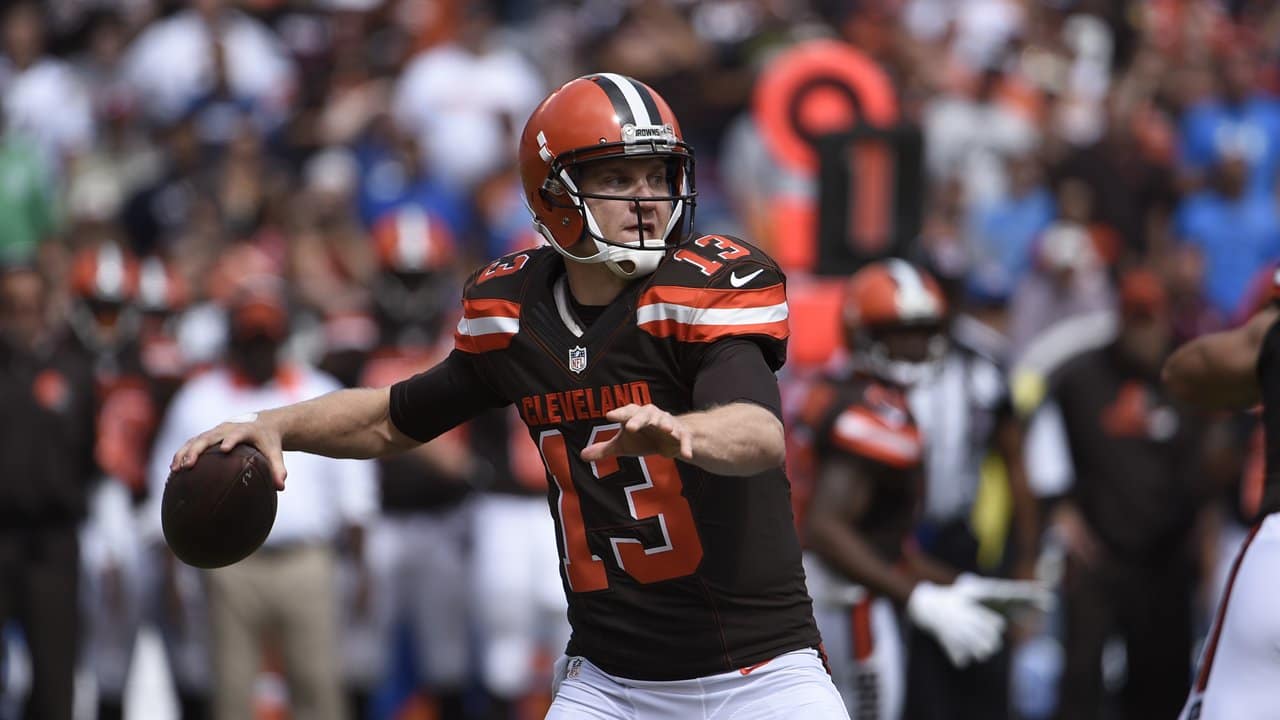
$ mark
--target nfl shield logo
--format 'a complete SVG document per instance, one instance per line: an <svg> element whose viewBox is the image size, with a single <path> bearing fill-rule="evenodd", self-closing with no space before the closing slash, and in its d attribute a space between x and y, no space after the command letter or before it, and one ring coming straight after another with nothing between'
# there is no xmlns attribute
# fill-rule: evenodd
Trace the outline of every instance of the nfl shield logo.
<svg viewBox="0 0 1280 720"><path fill-rule="evenodd" d="M569 356L569 370L575 373L581 373L585 368L587 364L587 352L585 348L581 346L577 346L569 349L568 358Z"/></svg>

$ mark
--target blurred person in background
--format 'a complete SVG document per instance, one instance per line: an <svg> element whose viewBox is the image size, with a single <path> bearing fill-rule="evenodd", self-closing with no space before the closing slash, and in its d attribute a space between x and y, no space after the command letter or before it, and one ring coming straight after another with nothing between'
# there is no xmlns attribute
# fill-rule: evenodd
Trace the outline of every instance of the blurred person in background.
<svg viewBox="0 0 1280 720"><path fill-rule="evenodd" d="M1032 266L1034 242L1055 217L1055 201L1044 181L1042 162L1033 150L1005 157L1004 164L1009 183L1007 192L995 199L975 202L968 216L965 237L971 260L970 271L970 290L1005 300Z"/></svg>
<svg viewBox="0 0 1280 720"><path fill-rule="evenodd" d="M1203 717L1271 717L1280 706L1273 691L1280 671L1273 649L1278 638L1272 599L1277 558L1275 514L1280 508L1280 492L1275 471L1277 444L1275 407L1270 401L1276 394L1277 303L1280 293L1280 278L1272 276L1265 303L1246 323L1231 330L1202 336L1179 348L1163 367L1163 378L1170 391L1185 401L1212 410L1242 409L1261 404L1260 441L1254 444L1261 466L1251 471L1258 482L1251 494L1245 520L1250 526L1227 576L1218 607L1181 720Z"/></svg>
<svg viewBox="0 0 1280 720"><path fill-rule="evenodd" d="M441 174L429 164L418 140L412 133L401 128L386 114L378 114L354 146L360 172L357 201L360 218L366 227L371 227L385 214L405 205L414 205L446 222L456 238L466 238L471 230L472 219L469 197L453 179Z"/></svg>
<svg viewBox="0 0 1280 720"><path fill-rule="evenodd" d="M943 661L962 669L990 659L1003 646L1004 617L982 604L1046 601L1044 589L1030 583L996 581L957 571L908 540L922 508L928 501L924 479L927 443L940 440L925 437L908 404L908 391L937 371L946 354L945 300L937 281L903 260L892 259L867 265L849 279L842 311L850 358L835 379L812 390L801 418L811 429L817 464L817 485L806 515L807 546L806 575L833 673L852 718L897 718L902 713L906 689L907 652L898 630L895 608L903 608L909 621L937 639ZM934 672L925 687L911 689L917 693L941 692L947 687ZM912 717L939 717L940 708L913 707ZM969 717L987 717L971 706Z"/></svg>
<svg viewBox="0 0 1280 720"><path fill-rule="evenodd" d="M198 137L207 144L221 146L230 141L237 129L236 119L246 113L259 133L265 134L279 127L290 110L296 82L291 58L272 29L236 8L227 0L194 0L188 8L146 25L130 44L125 56L125 73L152 121L166 125L185 115L193 116Z"/></svg>
<svg viewBox="0 0 1280 720"><path fill-rule="evenodd" d="M1260 86L1261 52L1248 37L1244 28L1233 29L1213 53L1213 76L1219 84L1216 95L1201 99L1184 113L1179 131L1179 161L1185 184L1193 190L1211 183L1215 170L1233 159L1243 163L1241 194L1271 195L1280 174L1280 99L1263 92Z"/></svg>
<svg viewBox="0 0 1280 720"><path fill-rule="evenodd" d="M407 62L391 97L394 120L416 138L429 168L442 180L461 190L468 190L484 176L512 162L521 122L537 104L546 89L541 76L530 61L502 41L491 0L472 0L463 4L456 39L428 48Z"/></svg>
<svg viewBox="0 0 1280 720"><path fill-rule="evenodd" d="M77 161L70 184L83 174L102 174L111 178L125 199L155 180L162 169L164 160L152 128L143 121L144 115L137 93L125 76L124 53L131 30L120 10L110 7L95 8L85 22L85 48L74 57L76 70L90 93L97 131L94 141Z"/></svg>
<svg viewBox="0 0 1280 720"><path fill-rule="evenodd" d="M1170 349L1171 333L1166 293L1159 277L1149 270L1135 268L1121 277L1119 295L1120 332L1113 343L1082 353L1057 370L1049 382L1050 394L1060 410L1074 473L1074 483L1050 510L1051 526L1068 550L1065 583L1065 670L1061 680L1059 714L1062 720L1098 718L1108 704L1103 679L1103 650L1109 638L1117 634L1124 642L1127 671L1119 704L1120 718L1174 717L1181 706L1190 673L1191 634L1196 533L1207 486L1203 462L1207 439L1203 420L1170 397L1159 381L1159 370Z"/></svg>
<svg viewBox="0 0 1280 720"><path fill-rule="evenodd" d="M4 56L0 63L0 94L3 98L3 121L6 132L15 132L31 141L48 173L56 177L68 170L78 156L87 150L94 139L94 118L91 98L81 79L67 62L45 53L44 6L33 2L18 2L7 6L3 16L3 36Z"/></svg>
<svg viewBox="0 0 1280 720"><path fill-rule="evenodd" d="M56 208L60 188L54 173L35 145L18 129L6 126L0 128L0 171L5 181L0 183L0 222L6 230L0 234L0 260L7 262L27 262L33 260L44 243L55 232L58 218Z"/></svg>
<svg viewBox="0 0 1280 720"><path fill-rule="evenodd" d="M229 240L251 242L283 265L287 252L288 197L292 189L292 182L281 163L268 152L265 140L247 115L237 115L227 144L209 158L217 162L212 180L212 196L222 225Z"/></svg>
<svg viewBox="0 0 1280 720"><path fill-rule="evenodd" d="M551 664L569 641L571 630L566 614L568 605L556 570L561 564L554 521L546 511L547 482L543 462L536 446L527 440L524 424L514 408L488 411L470 422L470 440L477 466L475 481L480 491L473 502L474 574L471 590L480 647L480 678L489 699L488 720L507 720L544 712L549 701L545 691L551 677Z"/></svg>
<svg viewBox="0 0 1280 720"><path fill-rule="evenodd" d="M363 597L351 592L344 644L348 677L354 679L351 701L354 717L366 717L370 691L385 677L398 626L407 622L412 636L418 687L441 720L460 720L467 717L463 695L472 666L471 514L468 502L475 467L464 428L458 428L408 453L382 459L377 462L382 511L370 529L365 549L371 582ZM455 245L445 223L411 206L386 216L372 229L379 269L371 283L378 345L359 359L356 386L385 387L434 365L452 350L452 306L459 294L454 275ZM359 591L357 577L349 584Z"/></svg>
<svg viewBox="0 0 1280 720"><path fill-rule="evenodd" d="M1076 223L1057 221L1044 231L1035 248L1035 261L1030 271L1018 284L1009 302L1009 355L1015 364L1022 362L1029 351L1045 340L1048 333L1070 321L1076 322L1071 333L1062 339L1073 346L1083 342L1079 328L1081 322L1102 324L1108 332L1114 329L1114 293L1105 262L1094 241L1085 228ZM1073 354L1078 346L1059 350L1066 355ZM1041 345L1036 353L1044 353Z"/></svg>
<svg viewBox="0 0 1280 720"><path fill-rule="evenodd" d="M0 436L0 584L0 627L14 620L22 629L31 663L31 684L25 705L27 718L38 720L71 720L74 692L74 676L81 633L79 614L79 557L78 526L85 515L90 482L98 475L94 460L95 399L92 361L83 354L67 350L65 328L51 317L47 283L32 265L7 265L0 274L0 390L5 408Z"/></svg>
<svg viewBox="0 0 1280 720"><path fill-rule="evenodd" d="M1174 252L1196 254L1203 271L1201 285L1204 297L1213 311L1229 321L1237 321L1249 309L1245 302L1250 283L1267 264L1280 257L1280 213L1274 192L1250 192L1249 187L1249 166L1247 157L1231 152L1223 152L1219 161L1212 166L1206 189L1185 198L1177 210L1176 233L1182 244Z"/></svg>
<svg viewBox="0 0 1280 720"><path fill-rule="evenodd" d="M960 281L943 285L957 290L946 306L957 309L945 315L946 350L931 373L908 390L909 406L924 439L923 463L925 474L922 508L913 536L921 551L960 572L1005 575L1024 580L1035 579L1034 564L1039 552L1039 512L1030 488L1023 453L1026 427L1015 412L1006 376L1009 340L999 331L965 311ZM1002 720L1009 717L1009 653L1003 649L988 660L957 669L933 636L914 624L907 628L907 664L905 717L911 720L982 719ZM990 522L991 507L1003 507L1006 516Z"/></svg>
<svg viewBox="0 0 1280 720"><path fill-rule="evenodd" d="M289 236L289 280L303 306L320 317L339 315L346 311L363 308L368 304L378 268L374 244L357 217L354 198L358 179L358 166L353 154L343 148L329 148L311 157L303 167L302 189L292 197L292 226ZM422 214L421 208L409 206L403 212ZM390 226L395 226L394 212L383 220Z"/></svg>
<svg viewBox="0 0 1280 720"><path fill-rule="evenodd" d="M341 689L335 543L343 539L354 556L363 557L362 535L378 501L371 466L361 461L344 461L301 455L293 460L297 479L288 494L281 496L274 525L264 545L253 555L233 566L201 573L207 595L212 652L214 716L220 720L240 720L251 716L255 681L262 666L264 641L277 645L282 656L290 706L296 716L323 720L347 717ZM154 501L151 521L158 529L159 501L168 471L167 459L185 436L217 418L253 415L257 410L322 394L339 387L335 380L308 367L283 361L280 349L289 332L289 319L278 277L241 277L228 304L228 342L224 364L187 382L170 404L152 452L149 477Z"/></svg>
<svg viewBox="0 0 1280 720"><path fill-rule="evenodd" d="M989 67L968 84L934 94L925 105L921 122L925 137L926 167L931 177L938 181L954 178L961 183L960 195L966 207L984 206L1007 194L1012 180L1006 158L1025 154L1040 141L1039 133L1031 120L1001 97L1000 88L1006 81L1005 74L997 67Z"/></svg>
<svg viewBox="0 0 1280 720"><path fill-rule="evenodd" d="M141 363L138 336L141 321L136 305L138 289L138 263L131 253L110 239L109 225L81 218L74 226L85 244L71 259L69 312L75 350L92 364L97 411L95 457L101 476L91 493L88 516L81 530L82 558L82 603L84 615L84 657L96 680L99 718L122 718L126 676L143 613L145 588L143 559L133 508L146 497L145 469L147 445L159 419Z"/></svg>
<svg viewBox="0 0 1280 720"><path fill-rule="evenodd" d="M151 257L137 263L129 305L137 320L127 345L128 351L111 373L98 372L98 431L95 455L105 478L93 495L90 516L81 533L84 550L84 603L87 625L84 656L95 675L98 695L98 719L123 718L125 689L139 627L150 619L162 620L155 615L162 597L154 560L138 518L138 510L147 500L146 468L159 421L185 373L187 364L172 337L172 322L187 300L184 284L160 258ZM81 252L101 257L102 248ZM187 717L191 704L180 702ZM88 302L80 289L77 302Z"/></svg>
<svg viewBox="0 0 1280 720"><path fill-rule="evenodd" d="M209 173L204 164L204 159L192 118L186 117L156 126L154 132L160 143L161 166L152 180L138 188L126 198L119 220L128 234L130 247L140 255L155 253L169 254L174 252L203 198L209 194Z"/></svg>
<svg viewBox="0 0 1280 720"><path fill-rule="evenodd" d="M5 179L0 184L0 223L4 223L5 232L0 234L0 253L5 261L23 263L35 259L36 253L58 228L58 217L61 165L57 149L38 139L38 132L51 132L59 125L54 121L62 116L60 105L49 114L49 103L61 101L61 91L69 91L69 102L75 103L74 76L59 61L44 56L44 26L40 6L34 3L16 3L5 7L0 29L3 34L4 55L0 57L0 94L5 98L0 117L0 171ZM74 109L66 117L74 125ZM90 137L78 137L77 146Z"/></svg>

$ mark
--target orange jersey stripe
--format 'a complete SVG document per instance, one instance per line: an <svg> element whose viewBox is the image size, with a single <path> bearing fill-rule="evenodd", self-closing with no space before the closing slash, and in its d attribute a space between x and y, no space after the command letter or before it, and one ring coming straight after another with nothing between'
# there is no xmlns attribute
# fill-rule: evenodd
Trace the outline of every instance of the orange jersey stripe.
<svg viewBox="0 0 1280 720"><path fill-rule="evenodd" d="M640 307L651 304L666 303L706 309L759 308L777 305L786 301L785 287L781 282L767 287L750 289L703 288L657 285L650 288L643 293L638 303Z"/></svg>
<svg viewBox="0 0 1280 720"><path fill-rule="evenodd" d="M874 639L872 630L871 615L872 599L869 595L853 606L851 613L851 623L853 654L855 660L864 661L871 657L874 647Z"/></svg>
<svg viewBox="0 0 1280 720"><path fill-rule="evenodd" d="M520 304L509 300L486 298L478 298L474 299L464 298L462 302L465 317L469 318L488 317L499 317L518 318L520 314Z"/></svg>

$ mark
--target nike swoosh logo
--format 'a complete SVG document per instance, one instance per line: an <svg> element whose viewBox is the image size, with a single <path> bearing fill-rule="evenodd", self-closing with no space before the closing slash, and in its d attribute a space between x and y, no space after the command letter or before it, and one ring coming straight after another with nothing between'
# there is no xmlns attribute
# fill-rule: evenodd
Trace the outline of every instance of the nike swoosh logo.
<svg viewBox="0 0 1280 720"><path fill-rule="evenodd" d="M763 267L741 278L736 275L736 271L731 273L729 280L731 285L736 288L739 288L745 285L763 272Z"/></svg>

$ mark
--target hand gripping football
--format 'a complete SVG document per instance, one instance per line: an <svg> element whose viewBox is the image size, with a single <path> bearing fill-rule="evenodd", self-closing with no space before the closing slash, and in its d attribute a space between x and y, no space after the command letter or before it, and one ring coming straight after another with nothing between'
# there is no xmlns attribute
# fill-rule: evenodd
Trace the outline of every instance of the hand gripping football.
<svg viewBox="0 0 1280 720"><path fill-rule="evenodd" d="M166 541L176 556L187 564L202 568L218 568L240 561L256 550L266 539L273 525L277 508L277 498L266 457L250 445L240 444L225 454L216 445L202 453L191 467L170 473L162 498L162 527Z"/></svg>

